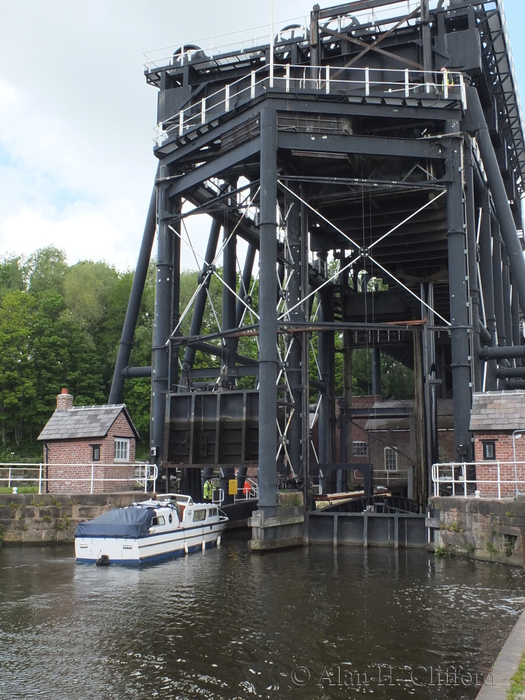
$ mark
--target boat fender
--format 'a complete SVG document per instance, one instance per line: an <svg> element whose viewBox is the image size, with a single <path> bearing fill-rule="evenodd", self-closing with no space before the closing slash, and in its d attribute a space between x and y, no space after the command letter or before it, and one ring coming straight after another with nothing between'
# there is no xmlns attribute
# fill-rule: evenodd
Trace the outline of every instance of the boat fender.
<svg viewBox="0 0 525 700"><path fill-rule="evenodd" d="M203 538L202 545L202 551L205 551L206 547L206 542Z"/></svg>
<svg viewBox="0 0 525 700"><path fill-rule="evenodd" d="M184 551L187 556L188 553L188 546L186 541L184 541Z"/></svg>
<svg viewBox="0 0 525 700"><path fill-rule="evenodd" d="M108 555L106 554L102 554L96 561L96 565L99 566L109 566L110 564L110 559Z"/></svg>
<svg viewBox="0 0 525 700"><path fill-rule="evenodd" d="M220 547L221 543L221 537L220 534L217 538L216 543L217 547Z"/></svg>

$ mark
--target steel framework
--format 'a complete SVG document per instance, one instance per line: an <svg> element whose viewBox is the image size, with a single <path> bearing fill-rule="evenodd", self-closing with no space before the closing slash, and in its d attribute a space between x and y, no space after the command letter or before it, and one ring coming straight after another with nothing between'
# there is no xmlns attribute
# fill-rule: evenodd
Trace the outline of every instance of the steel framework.
<svg viewBox="0 0 525 700"><path fill-rule="evenodd" d="M200 496L201 470L220 466L225 480L258 465L260 507L271 508L276 504L277 473L284 468L307 483L313 461L317 471L336 474L334 488L342 487L349 436L336 445L335 357L343 356L343 412L351 410L352 350L370 347L377 368L379 351L387 352L414 368L416 437L414 495L423 501L428 493L430 465L437 460L437 397L453 395L456 459L472 460L469 420L472 392L517 387L525 380L520 324L525 295L525 272L520 235L525 154L521 113L501 0L358 0L329 8L314 7L309 26L289 25L264 44L218 52L185 45L166 59L147 65L146 80L159 89L157 137L154 152L159 164L109 402L121 402L124 378L152 374L151 456L167 469L183 466L187 490ZM140 300L156 231L158 236L155 319L152 368L129 368L129 357ZM181 248L184 244L193 248L201 271L188 306L180 306ZM211 220L204 257L194 247L192 223L203 213ZM213 279L223 286L219 309L211 290ZM378 371L373 376L373 392L380 393ZM314 445L311 439L313 422L318 434Z"/></svg>

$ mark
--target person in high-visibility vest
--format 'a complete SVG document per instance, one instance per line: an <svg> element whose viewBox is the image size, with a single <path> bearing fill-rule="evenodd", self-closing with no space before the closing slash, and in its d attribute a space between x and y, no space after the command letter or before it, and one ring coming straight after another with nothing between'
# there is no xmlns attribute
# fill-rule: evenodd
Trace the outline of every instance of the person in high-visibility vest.
<svg viewBox="0 0 525 700"><path fill-rule="evenodd" d="M203 492L205 502L206 501L210 501L212 500L213 488L211 481L208 476L205 482Z"/></svg>
<svg viewBox="0 0 525 700"><path fill-rule="evenodd" d="M245 498L248 498L250 494L251 488L249 481L246 479L244 483L243 492L243 494Z"/></svg>

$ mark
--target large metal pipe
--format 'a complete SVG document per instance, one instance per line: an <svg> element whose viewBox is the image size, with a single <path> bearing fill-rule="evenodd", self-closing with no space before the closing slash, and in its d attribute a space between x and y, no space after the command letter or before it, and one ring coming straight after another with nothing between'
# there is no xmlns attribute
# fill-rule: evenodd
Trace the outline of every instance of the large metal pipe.
<svg viewBox="0 0 525 700"><path fill-rule="evenodd" d="M468 114L473 123L472 127L475 132L488 181L501 229L501 234L504 242L508 257L513 279L516 283L521 306L525 308L525 264L521 244L518 237L515 223L509 203L507 193L502 179L498 162L493 146L479 97L476 89L472 87L467 87Z"/></svg>
<svg viewBox="0 0 525 700"><path fill-rule="evenodd" d="M276 385L278 372L276 300L277 292L277 223L276 212L277 190L277 119L275 110L268 105L261 110L260 161L260 276L259 293L260 297L259 396L259 507L275 507L277 502L276 482L277 478L276 458L277 452L277 389Z"/></svg>
<svg viewBox="0 0 525 700"><path fill-rule="evenodd" d="M125 374L125 369L128 365L133 344L133 340L149 266L156 228L156 188L154 185L151 197L140 250L124 323L108 402L112 404L122 403Z"/></svg>
<svg viewBox="0 0 525 700"><path fill-rule="evenodd" d="M500 359L521 358L525 358L525 345L518 346L487 347L481 347L478 351L478 355L481 360L486 361L493 359Z"/></svg>
<svg viewBox="0 0 525 700"><path fill-rule="evenodd" d="M469 429L471 402L471 386L472 386L469 338L468 293L467 283L468 277L467 252L467 243L464 217L462 171L462 158L463 138L451 137L447 144L447 239L448 247L451 353L451 365L453 385L454 425L454 436L456 452L456 460L469 460L471 453L471 435ZM447 125L448 133L454 134L460 131L459 121L451 120Z"/></svg>
<svg viewBox="0 0 525 700"><path fill-rule="evenodd" d="M497 369L495 373L498 378L505 379L516 378L521 379L525 379L525 367L510 367L504 368Z"/></svg>

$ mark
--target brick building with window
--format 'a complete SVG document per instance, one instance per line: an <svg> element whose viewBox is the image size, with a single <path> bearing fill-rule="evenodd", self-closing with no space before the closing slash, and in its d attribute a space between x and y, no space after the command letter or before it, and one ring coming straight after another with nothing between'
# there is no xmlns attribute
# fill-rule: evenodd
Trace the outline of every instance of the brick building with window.
<svg viewBox="0 0 525 700"><path fill-rule="evenodd" d="M513 497L518 493L525 492L525 390L514 390L512 391L494 391L474 394L471 413L470 428L474 436L474 445L477 487L482 497ZM498 472L500 484L498 489Z"/></svg>
<svg viewBox="0 0 525 700"><path fill-rule="evenodd" d="M47 491L54 493L109 492L130 490L135 482L135 451L138 435L124 404L115 405L73 407L73 396L64 388L57 398L57 408L37 439L44 443L44 462L46 466Z"/></svg>

